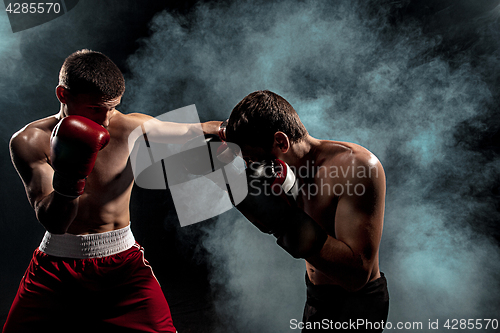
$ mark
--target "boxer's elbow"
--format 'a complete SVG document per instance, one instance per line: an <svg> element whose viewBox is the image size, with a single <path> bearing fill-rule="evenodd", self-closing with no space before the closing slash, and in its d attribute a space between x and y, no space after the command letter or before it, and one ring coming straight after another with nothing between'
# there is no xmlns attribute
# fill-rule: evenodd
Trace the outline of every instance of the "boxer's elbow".
<svg viewBox="0 0 500 333"><path fill-rule="evenodd" d="M68 228L66 228L59 226L52 226L45 224L42 223L42 224L46 230L47 231L52 234L64 234L66 233Z"/></svg>
<svg viewBox="0 0 500 333"><path fill-rule="evenodd" d="M345 289L350 292L354 292L358 291L364 287L369 280L370 275L372 270L368 270L362 267L359 267L352 270L351 271L348 277L345 281L343 287Z"/></svg>
<svg viewBox="0 0 500 333"><path fill-rule="evenodd" d="M43 210L39 210L36 212L36 216L38 220L46 230L52 234L62 234L66 233L69 226L69 223L61 223L60 219L53 217L49 214L48 214Z"/></svg>
<svg viewBox="0 0 500 333"><path fill-rule="evenodd" d="M343 288L350 292L355 292L363 288L369 280L371 275L373 266L372 263L367 260L365 260L360 256L355 259L351 261L351 263L347 269L346 267L344 278Z"/></svg>
<svg viewBox="0 0 500 333"><path fill-rule="evenodd" d="M66 233L69 227L75 218L77 211L77 206L76 202L69 202L64 206L59 206L56 202L49 200L51 196L49 196L35 203L34 207L36 216L38 220L44 227L47 231L53 234L62 234Z"/></svg>
<svg viewBox="0 0 500 333"><path fill-rule="evenodd" d="M370 251L370 248L363 251L356 251L351 249L351 257L349 261L348 268L348 277L345 281L346 285L344 288L351 292L359 291L361 289L368 283L372 274L376 261L372 251Z"/></svg>

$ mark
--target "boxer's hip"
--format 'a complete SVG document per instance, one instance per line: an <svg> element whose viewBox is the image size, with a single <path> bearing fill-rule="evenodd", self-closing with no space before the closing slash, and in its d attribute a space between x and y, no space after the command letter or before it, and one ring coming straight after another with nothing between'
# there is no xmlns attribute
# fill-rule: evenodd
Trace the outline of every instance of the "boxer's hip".
<svg viewBox="0 0 500 333"><path fill-rule="evenodd" d="M47 231L44 236L38 249L42 252L51 256L78 259L100 258L110 256L122 252L131 248L135 243L135 239L130 228L130 224L123 228L107 232L92 234L81 235L65 234L53 234Z"/></svg>
<svg viewBox="0 0 500 333"><path fill-rule="evenodd" d="M361 289L355 292L349 292L337 285L314 285L309 279L308 275L306 274L307 297L313 301L324 302L330 302L333 300L359 298L367 298L388 300L389 296L385 274L382 271L380 278L369 282Z"/></svg>
<svg viewBox="0 0 500 333"><path fill-rule="evenodd" d="M352 320L363 319L372 323L377 322L386 321L388 316L389 304L389 295L385 275L381 272L381 277L366 284L361 290L354 292L349 292L339 286L331 285L312 285L306 273L307 299L303 316L303 322L320 323L325 319L337 323L344 323ZM305 329L301 332L316 332L316 330ZM358 331L380 332L381 330L360 330Z"/></svg>

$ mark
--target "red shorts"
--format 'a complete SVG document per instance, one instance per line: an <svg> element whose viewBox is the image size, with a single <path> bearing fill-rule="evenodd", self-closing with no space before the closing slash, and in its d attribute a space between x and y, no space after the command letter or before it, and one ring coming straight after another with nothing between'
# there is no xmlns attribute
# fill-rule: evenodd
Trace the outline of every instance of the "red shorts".
<svg viewBox="0 0 500 333"><path fill-rule="evenodd" d="M170 310L161 288L144 256L143 250L137 243L129 249L107 257L86 259L75 259L51 256L37 249L21 282L4 327L4 333L15 332L36 332L40 331L61 332L176 332L172 322Z"/></svg>

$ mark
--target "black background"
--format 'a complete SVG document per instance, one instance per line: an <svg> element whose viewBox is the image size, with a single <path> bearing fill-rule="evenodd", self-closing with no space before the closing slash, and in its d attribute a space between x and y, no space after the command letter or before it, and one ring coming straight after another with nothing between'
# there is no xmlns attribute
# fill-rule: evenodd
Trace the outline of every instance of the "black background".
<svg viewBox="0 0 500 333"><path fill-rule="evenodd" d="M1 247L0 320L4 321L21 277L45 230L38 224L27 200L20 180L11 164L8 151L8 142L12 134L29 122L57 112L59 106L54 94L58 71L65 57L76 50L86 48L97 50L106 54L121 68L127 80L135 78L128 61L130 57L144 46L144 39L151 35L150 22L154 15L165 10L181 21L188 32L197 16L192 13L203 3L194 1L173 1L83 0L66 15L44 25L14 34L4 24L0 33L4 40L0 45L4 68L1 72L0 84L3 94L0 101L2 115L1 132L2 149L0 182L1 186ZM391 37L409 29L419 30L418 37L431 39L435 42L408 60L408 68L414 68L437 59L447 62L451 71L458 68L466 62L477 79L487 86L492 98L480 103L482 110L452 128L450 149L459 150L467 160L457 159L468 172L458 174L431 168L426 177L432 181L434 190L421 192L422 200L431 201L438 207L448 205L450 199L443 199L443 193L456 193L455 200L482 201L487 207L478 206L462 211L444 208L447 212L446 222L451 229L469 229L477 242L490 242L496 250L500 241L499 204L500 171L498 167L500 121L498 116L500 73L498 28L500 24L496 0L469 1L464 0L372 1L354 2L362 15L390 41ZM132 221L140 219L141 223L132 224L137 239L146 249L146 256L153 267L171 307L175 325L180 332L215 332L221 321L214 299L223 299L230 296L222 283L210 281L218 268L209 259L211 255L201 244L217 223L217 219L182 228L178 223L169 192L147 190L134 187L131 207ZM387 152L383 161L388 176L388 195L395 195L392 189L401 186L412 160L395 152ZM234 98L219 110L199 108L201 121L224 118L238 99ZM496 165L486 181L480 184L473 175L485 173L480 165ZM395 241L389 225L384 249L390 252ZM232 6L232 1L211 1L205 8ZM301 82L310 86L323 84L320 78ZM139 111L127 109L127 99L124 99L123 112ZM497 292L498 286L483 286ZM490 310L499 309L497 301ZM421 175L417 172L414 179L421 179ZM388 213L395 206L388 204ZM498 277L498 271L488 272Z"/></svg>

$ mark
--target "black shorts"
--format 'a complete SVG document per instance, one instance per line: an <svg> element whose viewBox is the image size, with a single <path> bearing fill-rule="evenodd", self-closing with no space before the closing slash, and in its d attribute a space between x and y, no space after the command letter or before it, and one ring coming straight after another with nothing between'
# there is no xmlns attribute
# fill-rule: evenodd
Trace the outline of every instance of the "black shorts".
<svg viewBox="0 0 500 333"><path fill-rule="evenodd" d="M313 285L309 279L306 272L307 300L305 305L303 318L304 328L303 332L324 332L336 330L350 330L360 332L382 332L383 328L387 320L389 307L389 295L387 285L387 280L382 272L380 278L366 284L361 290L354 292L349 292L339 286L329 285Z"/></svg>

